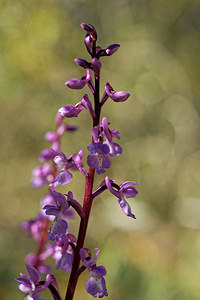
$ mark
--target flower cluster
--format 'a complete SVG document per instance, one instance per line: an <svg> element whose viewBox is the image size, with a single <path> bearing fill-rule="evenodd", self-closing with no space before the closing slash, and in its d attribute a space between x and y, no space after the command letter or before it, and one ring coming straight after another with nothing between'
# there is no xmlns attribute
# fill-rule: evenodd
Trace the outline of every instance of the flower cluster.
<svg viewBox="0 0 200 300"><path fill-rule="evenodd" d="M37 253L29 253L26 258L28 275L22 273L16 280L20 283L19 289L26 294L26 300L39 299L38 293L48 288L54 299L62 300L55 277L50 272L51 266L46 263L47 258L52 257L56 263L56 268L70 273L69 281L65 299L72 300L78 278L84 270L88 269L91 277L86 282L85 286L88 293L93 296L101 298L108 295L104 278L107 272L105 267L96 265L99 249L95 248L96 253L93 260L90 249L83 247L92 204L94 199L100 194L107 190L117 197L120 208L126 216L136 219L127 200L136 196L138 192L135 188L138 184L134 181L127 181L119 185L106 176L97 189L93 192L93 186L95 174L99 175L104 174L111 165L112 158L122 154L122 147L115 141L120 139L120 133L116 130L110 129L111 125L106 116L101 119L101 109L108 99L118 103L126 101L131 95L124 91L115 91L109 82L105 84L104 92L101 99L99 93L102 62L99 60L112 55L119 49L120 44L112 44L105 48L100 47L97 43L97 32L91 24L82 23L81 27L86 31L85 40L86 49L91 57L91 62L79 57L75 59L76 64L85 70L82 77L68 80L65 84L70 89L82 89L88 86L93 98L94 104L89 98L88 94L84 94L76 105L68 104L58 109L55 132L46 132L45 139L52 145L48 148L42 150L39 156L39 161L43 164L33 169L31 183L34 188L48 186L50 192L41 199L40 210L35 218L22 223L22 228L28 231L29 235L34 238L37 244ZM75 132L78 127L64 123L65 119L77 118L84 109L88 111L93 124L91 132L92 142L86 144L85 149L81 149L78 153L65 155L60 148L61 138L65 132ZM76 200L72 192L68 190L67 195L58 191L59 187L69 184L73 177L73 170L81 173L85 182L85 191L83 204ZM80 218L79 232L77 237L68 231L73 228L69 221L76 213ZM45 281L41 281L41 273L47 273ZM83 157L87 152L87 159ZM88 166L84 166L86 160Z"/></svg>
<svg viewBox="0 0 200 300"><path fill-rule="evenodd" d="M91 277L92 278L88 279L85 285L86 289L88 293L97 298L97 294L99 294L99 298L101 298L108 295L106 287L106 285L104 277L105 276L107 272L105 267L103 266L96 266L97 257L100 250L101 249L95 248L96 253L93 261L90 249L86 248L81 248L80 251L80 256L84 266L89 270ZM87 253L87 258L86 256Z"/></svg>

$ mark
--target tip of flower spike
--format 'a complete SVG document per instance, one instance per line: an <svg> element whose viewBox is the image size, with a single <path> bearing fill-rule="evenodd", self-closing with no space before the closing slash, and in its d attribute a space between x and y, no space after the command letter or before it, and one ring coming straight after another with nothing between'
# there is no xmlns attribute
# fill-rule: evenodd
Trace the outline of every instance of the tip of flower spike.
<svg viewBox="0 0 200 300"><path fill-rule="evenodd" d="M91 35L94 40L97 40L97 33L93 25L84 23L81 23L81 27L88 33Z"/></svg>
<svg viewBox="0 0 200 300"><path fill-rule="evenodd" d="M82 29L86 30L87 29L88 31L89 27L86 23L81 23L81 25L79 25L83 28Z"/></svg>

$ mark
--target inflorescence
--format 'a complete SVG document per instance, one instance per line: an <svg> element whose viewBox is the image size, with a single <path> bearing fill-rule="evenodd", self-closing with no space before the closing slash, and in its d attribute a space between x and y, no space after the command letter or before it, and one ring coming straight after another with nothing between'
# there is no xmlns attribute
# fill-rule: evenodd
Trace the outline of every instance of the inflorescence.
<svg viewBox="0 0 200 300"><path fill-rule="evenodd" d="M119 185L106 176L97 189L93 191L94 174L102 175L111 165L111 158L122 154L122 147L115 141L120 139L120 133L116 130L111 130L107 117L100 119L101 109L109 98L115 102L124 102L131 96L126 91L115 91L110 83L106 83L104 93L100 99L99 92L101 64L100 59L112 55L119 49L120 45L113 44L104 49L96 45L97 35L95 28L89 24L82 23L81 27L86 31L85 44L87 50L91 57L91 62L79 58L75 59L76 64L85 69L84 75L79 79L75 77L64 84L70 89L81 89L88 85L94 100L94 105L90 100L88 95L84 94L79 102L75 105L68 104L59 109L55 121L56 128L55 132L46 132L45 139L52 145L40 152L39 161L43 164L33 169L31 183L34 188L38 188L49 185L48 193L41 200L41 209L35 218L22 223L22 228L28 231L30 236L34 238L37 244L37 251L26 256L26 267L28 274L21 274L16 279L19 283L19 289L26 294L25 300L39 299L39 293L48 287L53 299L62 300L55 276L50 274L51 268L45 261L51 256L56 262L56 268L68 272L70 276L65 299L72 300L78 278L83 271L88 269L90 276L85 285L87 292L93 296L101 298L108 295L106 287L105 278L107 272L105 266L97 266L97 257L100 250L95 248L96 253L93 260L91 250L83 247L93 199L107 190L115 196L123 213L127 216L135 219L135 215L131 212L131 208L126 199L135 197L138 193L136 189L137 183L133 181L127 181ZM66 156L60 149L61 138L65 132L75 132L78 127L64 123L65 119L78 117L84 109L88 111L93 123L92 132L92 143L87 146L88 153L87 158L88 170L84 167L83 160L86 149L82 149L77 153ZM85 177L85 192L83 206L75 199L71 190L64 194L57 191L60 185L67 185L73 178L74 171L78 171ZM80 216L80 225L78 237L68 232L70 220L76 213ZM45 280L41 281L41 274L46 274Z"/></svg>

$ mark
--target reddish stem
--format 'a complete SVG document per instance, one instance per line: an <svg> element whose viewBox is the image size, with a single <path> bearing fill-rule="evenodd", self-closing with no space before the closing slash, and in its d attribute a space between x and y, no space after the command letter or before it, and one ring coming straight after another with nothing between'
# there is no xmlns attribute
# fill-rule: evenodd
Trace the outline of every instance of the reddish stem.
<svg viewBox="0 0 200 300"><path fill-rule="evenodd" d="M95 169L93 169L89 168L89 173L87 179L86 177L85 191L83 207L83 210L85 214L85 217L81 219L78 236L76 249L75 250L73 263L71 272L66 293L65 300L72 300L74 295L75 290L80 273L79 271L78 273L80 262L80 257L79 252L82 247L83 249L89 218L92 204L93 200L92 194L93 186L94 179ZM100 82L99 75L97 79L96 77L95 79L94 102L96 118L94 119L93 120L93 127L98 125L100 119L101 107L99 99L99 90ZM93 53L92 57L96 57L96 42L94 42L93 45Z"/></svg>
<svg viewBox="0 0 200 300"><path fill-rule="evenodd" d="M89 174L86 180L85 192L83 209L85 214L85 217L81 219L78 236L76 249L75 251L73 264L71 273L69 281L66 295L65 300L72 300L75 290L79 275L78 271L80 262L80 257L79 252L82 247L83 247L86 234L87 227L90 214L90 212L92 204L92 191L94 179L94 175L95 169L89 169Z"/></svg>

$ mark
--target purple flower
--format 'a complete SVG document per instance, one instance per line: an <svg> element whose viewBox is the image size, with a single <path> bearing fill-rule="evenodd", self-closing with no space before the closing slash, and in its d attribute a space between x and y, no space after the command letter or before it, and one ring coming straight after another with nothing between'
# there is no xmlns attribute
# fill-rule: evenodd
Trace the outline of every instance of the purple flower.
<svg viewBox="0 0 200 300"><path fill-rule="evenodd" d="M98 293L99 294L99 298L101 298L108 295L106 287L105 280L103 276L105 276L107 272L106 273L106 268L103 266L96 266L96 262L98 254L100 250L97 248L95 248L96 252L96 254L94 258L94 261L91 257L91 252L89 249L85 248L81 248L80 251L80 256L84 266L89 270L91 277L92 278L88 279L85 285L87 292L93 296L93 297L97 297ZM87 252L88 256L86 258L86 254Z"/></svg>
<svg viewBox="0 0 200 300"><path fill-rule="evenodd" d="M58 219L56 218L53 222L50 229L49 233L48 238L49 239L52 241L54 241L59 238L63 236L66 232L68 227L68 223L64 220L62 219Z"/></svg>
<svg viewBox="0 0 200 300"><path fill-rule="evenodd" d="M27 221L22 222L21 224L21 228L24 230L28 230L30 236L34 238L37 241L41 240L40 239L41 233L43 226L43 222L46 218L47 220L47 216L46 216L41 212L40 212L35 219L31 219Z"/></svg>
<svg viewBox="0 0 200 300"><path fill-rule="evenodd" d="M106 141L105 143L109 146L110 152L110 156L117 156L121 154L122 153L122 149L120 145L116 143L113 142L113 138L117 138L120 139L120 135L118 131L110 131L108 127L109 123L108 124L108 120L105 116L102 120L102 124L101 122L103 128L103 132L106 139Z"/></svg>
<svg viewBox="0 0 200 300"><path fill-rule="evenodd" d="M86 148L92 153L88 155L87 160L89 167L94 168L95 168L97 174L100 174L105 172L105 168L109 168L111 164L111 163L108 156L109 156L109 147L104 142L103 144L97 143L92 143Z"/></svg>
<svg viewBox="0 0 200 300"><path fill-rule="evenodd" d="M80 112L84 109L84 107L80 102L75 105L76 106L70 105L66 105L62 107L57 111L64 117L70 118L77 117Z"/></svg>
<svg viewBox="0 0 200 300"><path fill-rule="evenodd" d="M73 260L74 252L72 247L74 247L75 249L76 243L76 239L74 235L67 233L55 241L54 247L54 251L53 258L56 260L57 264L57 269L61 269L65 271L70 273L71 271Z"/></svg>
<svg viewBox="0 0 200 300"><path fill-rule="evenodd" d="M37 300L40 298L39 297L38 293L42 291L48 287L51 283L52 278L50 274L47 275L44 284L40 286L40 282L41 278L40 274L34 267L30 265L26 265L26 269L27 269L29 275L28 275L21 273L20 272L20 277L14 279L20 283L18 287L19 287L20 290L28 295L26 298L26 299L30 300L29 299Z"/></svg>
<svg viewBox="0 0 200 300"><path fill-rule="evenodd" d="M112 87L108 82L105 87L105 90L107 94L113 101L118 102L123 102L129 98L130 94L124 91L117 91L115 92Z"/></svg>
<svg viewBox="0 0 200 300"><path fill-rule="evenodd" d="M64 219L67 215L67 213L69 206L69 204L64 195L50 189L49 190L54 199L55 203L55 205L46 205L42 208L45 210L46 215L50 215L55 216L55 219L52 224L50 230L48 238L53 241L58 238L65 234L68 226L68 224L63 218L64 216Z"/></svg>
<svg viewBox="0 0 200 300"><path fill-rule="evenodd" d="M127 201L126 200L127 198L131 198L135 197L138 193L134 186L135 186L139 185L134 181L127 181L120 185L118 191L113 188L110 181L109 177L106 177L105 180L106 185L108 189L112 194L118 198L118 202L120 206L120 207L125 214L126 215L135 219L136 219L135 215L133 213L132 215L131 209Z"/></svg>
<svg viewBox="0 0 200 300"><path fill-rule="evenodd" d="M55 154L51 149L45 149L41 151L39 157L39 161L42 162L49 160L52 160L54 158Z"/></svg>
<svg viewBox="0 0 200 300"><path fill-rule="evenodd" d="M50 194L52 195L54 199L55 205L46 205L42 208L45 210L46 215L52 215L58 217L58 216L62 216L67 214L67 211L69 207L69 203L68 202L63 194L57 192L50 189L49 190Z"/></svg>
<svg viewBox="0 0 200 300"><path fill-rule="evenodd" d="M34 188L39 188L43 186L47 183L48 183L48 177L51 173L51 168L50 164L46 163L42 166L39 166L34 169L32 173L31 183Z"/></svg>
<svg viewBox="0 0 200 300"><path fill-rule="evenodd" d="M56 154L54 158L54 161L58 166L61 170L57 175L54 180L49 186L55 188L58 184L64 185L70 182L72 178L72 174L67 170L70 169L79 169L80 172L86 177L88 175L82 164L82 159L84 155L84 150L80 150L79 153L74 154L67 158L63 152L59 151L55 151Z"/></svg>
<svg viewBox="0 0 200 300"><path fill-rule="evenodd" d="M91 75L89 69L87 69L84 75L81 79L74 78L70 80L65 83L66 86L72 89L81 89L87 84L91 77Z"/></svg>

